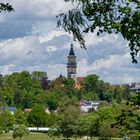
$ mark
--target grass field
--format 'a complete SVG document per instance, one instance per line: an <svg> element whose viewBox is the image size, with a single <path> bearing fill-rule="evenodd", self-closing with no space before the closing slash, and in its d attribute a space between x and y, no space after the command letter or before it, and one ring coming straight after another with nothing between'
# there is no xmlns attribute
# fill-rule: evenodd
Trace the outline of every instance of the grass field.
<svg viewBox="0 0 140 140"><path fill-rule="evenodd" d="M54 140L54 139L49 137L47 134L43 133L30 133L29 135L25 136L22 137L21 140ZM1 134L0 136L0 140L20 140L20 138L13 139L15 138L12 137L12 133L7 133L5 134ZM56 136L55 140L61 140L64 138L60 137L62 138L57 138ZM73 140L75 139L70 139ZM80 140L79 138L78 140Z"/></svg>
<svg viewBox="0 0 140 140"><path fill-rule="evenodd" d="M40 133L31 133L27 136L23 136L21 140L63 140L62 136L61 138L54 138L56 139L51 138L48 136L46 135L48 134ZM12 133L7 133L5 134L0 134L0 140L20 140L20 138L15 138L17 139L12 138ZM112 140L123 140L121 139L113 138ZM81 138L77 139L78 140L87 140L85 139L81 139L83 138L79 139ZM93 140L98 140L98 138L93 138ZM76 140L73 138L69 139L72 140Z"/></svg>

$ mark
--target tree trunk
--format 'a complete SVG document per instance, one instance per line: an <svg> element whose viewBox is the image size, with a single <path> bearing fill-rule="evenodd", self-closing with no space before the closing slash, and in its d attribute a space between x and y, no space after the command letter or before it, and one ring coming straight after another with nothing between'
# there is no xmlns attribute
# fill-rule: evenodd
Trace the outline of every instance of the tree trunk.
<svg viewBox="0 0 140 140"><path fill-rule="evenodd" d="M92 140L92 136L90 136L90 139Z"/></svg>

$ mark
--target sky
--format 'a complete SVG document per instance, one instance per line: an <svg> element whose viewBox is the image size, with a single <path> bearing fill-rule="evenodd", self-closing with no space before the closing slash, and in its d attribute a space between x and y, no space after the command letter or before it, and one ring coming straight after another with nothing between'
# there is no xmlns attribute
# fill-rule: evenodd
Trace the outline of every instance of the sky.
<svg viewBox="0 0 140 140"><path fill-rule="evenodd" d="M8 2L12 4L16 12L8 13L0 13L0 73L5 75L15 72L27 71L31 72L36 71L43 71L47 72L49 79L53 79L57 77L61 74L65 76L67 75L67 71L66 67L67 61L67 57L69 53L71 43L75 44L74 45L74 50L77 57L77 76L86 76L90 74L96 74L103 80L112 84L128 84L134 82L140 82L140 64L136 64L132 64L130 53L128 46L128 42L123 39L121 35L111 34L112 35L104 34L98 37L95 32L94 34L89 33L85 35L87 50L81 49L79 44L73 41L72 36L64 31L63 29L56 27L56 15L66 11L73 6L69 3L64 2L64 0L28 0L28 2L24 0L5 0L2 2ZM138 56L139 63L140 63L140 60Z"/></svg>

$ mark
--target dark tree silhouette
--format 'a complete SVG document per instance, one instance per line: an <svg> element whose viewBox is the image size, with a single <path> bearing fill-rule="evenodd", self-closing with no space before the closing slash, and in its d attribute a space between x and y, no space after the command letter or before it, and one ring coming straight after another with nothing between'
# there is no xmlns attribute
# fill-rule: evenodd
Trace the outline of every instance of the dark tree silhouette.
<svg viewBox="0 0 140 140"><path fill-rule="evenodd" d="M132 61L133 63L137 63L137 59L136 58L140 50L140 1L138 0L87 0L63 0L67 2L72 2L74 8L70 10L66 13L61 13L61 14L57 16L58 20L57 24L59 28L60 27L64 28L64 30L68 32L73 34L74 40L78 41L80 43L81 47L86 48L85 43L84 37L84 33L95 32L97 29L97 35L99 35L102 33L110 33L108 34L115 33L120 33L123 37L125 39L128 41L130 49L130 53L132 57Z"/></svg>
<svg viewBox="0 0 140 140"><path fill-rule="evenodd" d="M9 12L14 11L14 10L13 6L8 3L4 4L5 3L0 3L0 12L5 11Z"/></svg>

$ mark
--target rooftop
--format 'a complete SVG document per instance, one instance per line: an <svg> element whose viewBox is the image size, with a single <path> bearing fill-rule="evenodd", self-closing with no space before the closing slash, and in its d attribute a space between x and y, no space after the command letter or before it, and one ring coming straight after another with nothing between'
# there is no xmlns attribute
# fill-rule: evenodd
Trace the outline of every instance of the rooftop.
<svg viewBox="0 0 140 140"><path fill-rule="evenodd" d="M71 46L70 50L69 55L74 55L75 56L73 48L73 44L71 44Z"/></svg>

